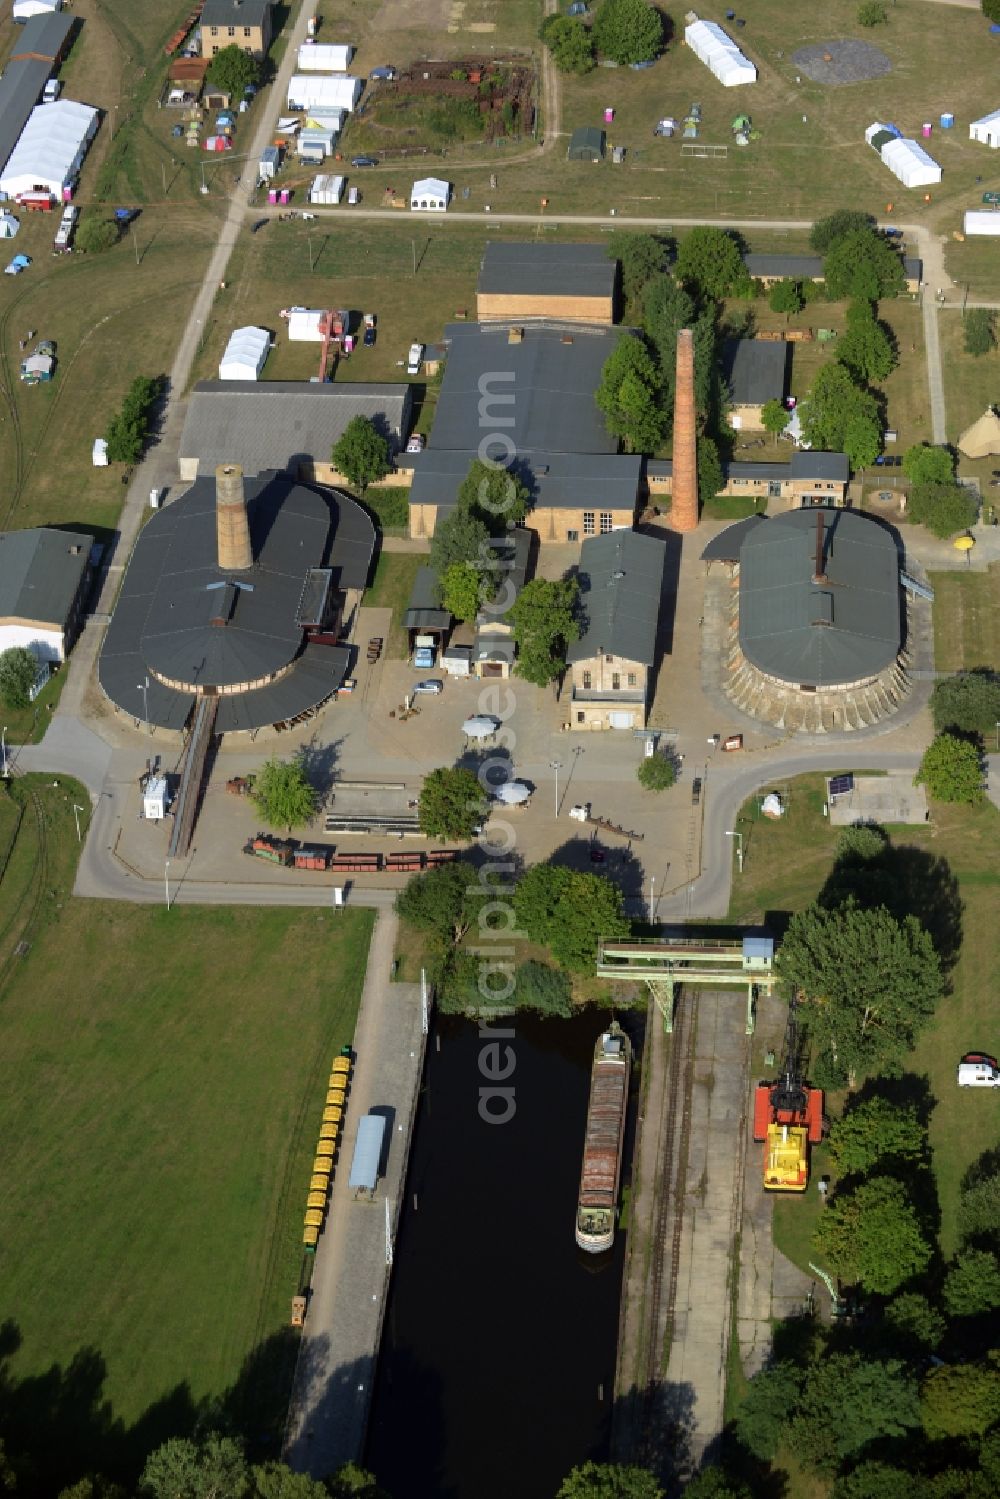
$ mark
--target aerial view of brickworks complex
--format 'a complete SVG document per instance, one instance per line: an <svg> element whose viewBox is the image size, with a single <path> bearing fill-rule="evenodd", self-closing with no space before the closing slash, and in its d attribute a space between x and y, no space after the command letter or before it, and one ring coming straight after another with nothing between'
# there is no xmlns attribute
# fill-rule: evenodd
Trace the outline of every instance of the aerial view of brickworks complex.
<svg viewBox="0 0 1000 1499"><path fill-rule="evenodd" d="M0 1488L25 1499L990 1499L1000 1492L1000 402L1000 0L850 0L677 11L648 0L12 0L0 19L0 439L0 1322Z"/></svg>

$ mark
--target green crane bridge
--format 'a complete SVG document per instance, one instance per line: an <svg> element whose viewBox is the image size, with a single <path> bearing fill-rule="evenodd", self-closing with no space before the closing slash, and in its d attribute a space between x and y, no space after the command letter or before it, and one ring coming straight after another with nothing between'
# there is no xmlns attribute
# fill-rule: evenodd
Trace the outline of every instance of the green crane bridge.
<svg viewBox="0 0 1000 1499"><path fill-rule="evenodd" d="M598 977L645 983L663 1017L665 1032L670 1033L673 1028L675 989L681 985L717 985L728 988L747 987L746 1034L753 1034L755 1026L756 996L762 990L769 995L776 980L773 969L774 943L772 937L756 935L733 939L706 940L699 938L600 940L596 971Z"/></svg>

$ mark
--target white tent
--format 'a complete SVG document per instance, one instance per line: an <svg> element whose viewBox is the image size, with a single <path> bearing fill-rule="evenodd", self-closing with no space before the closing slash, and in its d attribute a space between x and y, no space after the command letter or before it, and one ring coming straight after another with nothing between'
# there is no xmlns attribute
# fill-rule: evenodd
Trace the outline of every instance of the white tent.
<svg viewBox="0 0 1000 1499"><path fill-rule="evenodd" d="M108 445L106 440L102 438L96 438L93 443L92 452L92 466L99 467L109 466L108 451Z"/></svg>
<svg viewBox="0 0 1000 1499"><path fill-rule="evenodd" d="M0 238L8 239L14 237L17 233L20 227L18 219L13 215L5 211L0 212Z"/></svg>
<svg viewBox="0 0 1000 1499"><path fill-rule="evenodd" d="M25 22L34 16L51 14L62 9L62 0L14 0L12 11L12 17L15 22Z"/></svg>
<svg viewBox="0 0 1000 1499"><path fill-rule="evenodd" d="M906 187L913 188L935 184L941 181L942 169L915 140L902 137L888 141L882 148L880 153L882 161Z"/></svg>
<svg viewBox="0 0 1000 1499"><path fill-rule="evenodd" d="M697 19L685 27L685 42L723 85L729 87L756 82L757 70L723 29L715 23Z"/></svg>
<svg viewBox="0 0 1000 1499"><path fill-rule="evenodd" d="M307 111L315 107L352 111L360 97L362 85L358 78L343 75L305 74L295 74L291 79L288 86L287 101L289 109Z"/></svg>
<svg viewBox="0 0 1000 1499"><path fill-rule="evenodd" d="M291 308L288 323L288 334L290 341L300 341L323 342L323 336L319 325L324 314L322 309L297 308Z"/></svg>
<svg viewBox="0 0 1000 1499"><path fill-rule="evenodd" d="M321 107L316 107L308 110L301 124L304 129L325 129L331 131L335 137L344 127L346 110Z"/></svg>
<svg viewBox="0 0 1000 1499"><path fill-rule="evenodd" d="M429 177L414 182L410 196L410 207L412 211L443 211L447 209L451 191L450 184L440 179Z"/></svg>
<svg viewBox="0 0 1000 1499"><path fill-rule="evenodd" d="M266 360L271 341L268 331L254 326L247 326L235 330L230 338L219 365L219 380L257 380Z"/></svg>
<svg viewBox="0 0 1000 1499"><path fill-rule="evenodd" d="M64 188L72 183L83 161L89 143L97 129L99 118L97 110L69 100L61 100L54 103L35 106L0 178L0 189L9 199L24 194L36 195L48 191L51 197L61 201Z"/></svg>
<svg viewBox="0 0 1000 1499"><path fill-rule="evenodd" d="M1000 236L1000 212L994 211L973 210L965 212L964 219L964 231L966 235L983 236Z"/></svg>
<svg viewBox="0 0 1000 1499"><path fill-rule="evenodd" d="M299 47L297 58L297 70L302 73L310 72L345 73L349 66L354 50L351 45L327 44L308 42Z"/></svg>
<svg viewBox="0 0 1000 1499"><path fill-rule="evenodd" d="M1000 110L995 110L989 114L970 123L969 131L971 140L986 144L992 148L1000 148Z"/></svg>
<svg viewBox="0 0 1000 1499"><path fill-rule="evenodd" d="M327 205L340 203L343 196L345 181L344 177L324 174L319 174L314 178L309 190L309 203Z"/></svg>

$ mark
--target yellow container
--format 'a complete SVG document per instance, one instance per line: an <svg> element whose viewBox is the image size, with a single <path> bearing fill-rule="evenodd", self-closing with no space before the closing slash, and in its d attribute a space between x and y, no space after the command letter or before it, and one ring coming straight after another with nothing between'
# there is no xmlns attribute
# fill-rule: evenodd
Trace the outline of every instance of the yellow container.
<svg viewBox="0 0 1000 1499"><path fill-rule="evenodd" d="M315 1191L321 1191L325 1192L329 1191L330 1175L329 1169L314 1172L310 1180L309 1188L310 1192ZM329 1162L323 1157L325 1166L329 1168Z"/></svg>
<svg viewBox="0 0 1000 1499"><path fill-rule="evenodd" d="M315 1250L318 1242L319 1234L319 1229L312 1227L305 1227L303 1234L303 1244L307 1250Z"/></svg>
<svg viewBox="0 0 1000 1499"><path fill-rule="evenodd" d="M343 1114L342 1107L338 1105L329 1105L324 1109L322 1121L324 1124L329 1123L339 1123L342 1119Z"/></svg>
<svg viewBox="0 0 1000 1499"><path fill-rule="evenodd" d="M342 1056L334 1059L331 1069L331 1074L349 1074L351 1070L351 1060Z"/></svg>
<svg viewBox="0 0 1000 1499"><path fill-rule="evenodd" d="M335 1106L343 1108L346 1103L346 1094L343 1088L330 1088L327 1095L326 1106Z"/></svg>
<svg viewBox="0 0 1000 1499"><path fill-rule="evenodd" d="M326 1171L332 1174L333 1168L333 1158L335 1151L333 1142L321 1142L323 1149L318 1146L313 1166L313 1171Z"/></svg>
<svg viewBox="0 0 1000 1499"><path fill-rule="evenodd" d="M317 1209L321 1210L325 1208L327 1201L327 1192L324 1190L311 1190L308 1195L306 1205L308 1209Z"/></svg>
<svg viewBox="0 0 1000 1499"><path fill-rule="evenodd" d="M339 1125L334 1123L324 1123L321 1127L319 1137L321 1141L332 1140L336 1140L339 1132Z"/></svg>
<svg viewBox="0 0 1000 1499"><path fill-rule="evenodd" d="M304 1222L306 1227L313 1227L318 1229L322 1227L323 1219L323 1211L316 1209L308 1209L305 1214Z"/></svg>

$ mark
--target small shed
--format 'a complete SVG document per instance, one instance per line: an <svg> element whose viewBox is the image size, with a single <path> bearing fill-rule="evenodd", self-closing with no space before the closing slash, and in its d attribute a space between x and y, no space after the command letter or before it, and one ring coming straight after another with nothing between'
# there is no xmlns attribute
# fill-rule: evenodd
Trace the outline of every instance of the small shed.
<svg viewBox="0 0 1000 1499"><path fill-rule="evenodd" d="M568 160L575 161L600 162L604 157L606 150L606 133L598 127L584 126L573 131L568 150Z"/></svg>
<svg viewBox="0 0 1000 1499"><path fill-rule="evenodd" d="M309 204L330 205L336 205L342 200L345 183L345 177L337 175L319 174L314 178L309 190Z"/></svg>
<svg viewBox="0 0 1000 1499"><path fill-rule="evenodd" d="M168 809L170 801L167 777L152 777L146 783L143 790L143 817L148 820L158 821L164 818Z"/></svg>
<svg viewBox="0 0 1000 1499"><path fill-rule="evenodd" d="M247 326L235 330L230 337L219 366L219 380L254 381L258 379L272 342L268 330L253 326Z"/></svg>
<svg viewBox="0 0 1000 1499"><path fill-rule="evenodd" d="M102 467L109 466L108 451L108 445L106 440L102 438L95 438L92 449L92 466L97 467Z"/></svg>
<svg viewBox="0 0 1000 1499"><path fill-rule="evenodd" d="M428 177L414 182L410 196L410 211L443 211L447 209L451 193L450 183L433 177Z"/></svg>
<svg viewBox="0 0 1000 1499"><path fill-rule="evenodd" d="M274 145L269 145L263 151L259 162L258 173L259 177L262 181L272 179L280 167L281 157L280 147Z"/></svg>
<svg viewBox="0 0 1000 1499"><path fill-rule="evenodd" d="M449 611L441 607L439 582L436 571L428 564L417 569L403 624L409 635L411 650L415 643L415 636L419 634L438 636L436 643L439 647L452 626L452 616Z"/></svg>
<svg viewBox="0 0 1000 1499"><path fill-rule="evenodd" d="M970 123L969 130L971 140L983 143L994 149L1000 148L1000 108Z"/></svg>
<svg viewBox="0 0 1000 1499"><path fill-rule="evenodd" d="M300 160L312 162L322 161L332 153L336 133L330 128L313 127L304 129L298 135L296 146L298 156Z"/></svg>
<svg viewBox="0 0 1000 1499"><path fill-rule="evenodd" d="M365 1192L374 1194L378 1178L385 1135L386 1120L384 1116L369 1113L360 1120L349 1176L349 1185L356 1193Z"/></svg>
<svg viewBox="0 0 1000 1499"><path fill-rule="evenodd" d="M0 238L7 239L13 238L18 232L20 225L18 219L13 215L8 212L4 211L0 213Z"/></svg>

